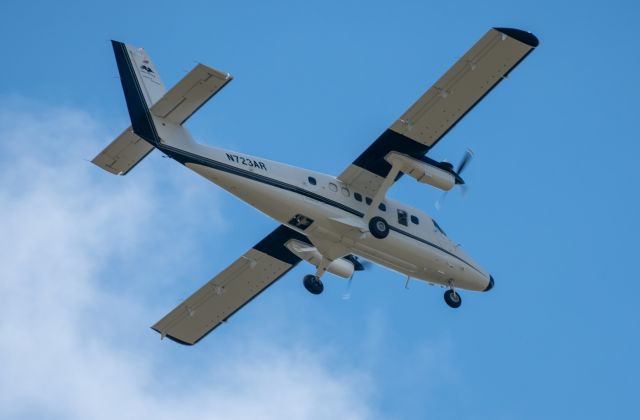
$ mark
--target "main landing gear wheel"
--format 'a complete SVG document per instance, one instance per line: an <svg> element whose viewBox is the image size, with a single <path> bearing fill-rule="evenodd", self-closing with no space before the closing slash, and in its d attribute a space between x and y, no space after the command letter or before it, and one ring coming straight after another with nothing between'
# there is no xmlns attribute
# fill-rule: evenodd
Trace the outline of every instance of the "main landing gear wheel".
<svg viewBox="0 0 640 420"><path fill-rule="evenodd" d="M318 295L323 292L324 288L322 281L318 277L314 275L305 275L303 280L303 284L306 289L311 293L315 295Z"/></svg>
<svg viewBox="0 0 640 420"><path fill-rule="evenodd" d="M376 216L371 219L369 223L369 230L373 236L379 239L384 239L389 233L389 228L387 222L381 217Z"/></svg>
<svg viewBox="0 0 640 420"><path fill-rule="evenodd" d="M455 290L451 289L448 289L444 294L444 299L448 306L452 308L456 308L460 307L462 300L460 296Z"/></svg>

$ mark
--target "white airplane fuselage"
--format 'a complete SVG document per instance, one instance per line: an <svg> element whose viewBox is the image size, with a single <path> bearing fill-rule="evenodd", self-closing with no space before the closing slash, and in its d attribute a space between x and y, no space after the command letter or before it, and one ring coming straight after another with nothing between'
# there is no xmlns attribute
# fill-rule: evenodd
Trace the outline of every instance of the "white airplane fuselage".
<svg viewBox="0 0 640 420"><path fill-rule="evenodd" d="M494 279L447 236L433 219L420 210L385 197L401 175L444 191L466 183L461 176L473 153L468 150L457 167L431 158L428 153L470 110L517 66L539 43L534 34L513 28L492 28L428 90L349 164L337 177L237 152L201 145L194 141L185 125L191 116L232 80L231 75L199 63L168 91L146 50L114 40L112 45L131 124L91 161L113 175L126 175L155 148L279 222L278 226L151 327L165 337L182 344L193 345L219 326L304 259L317 270L304 276L302 283L306 290L317 296L325 290L321 278L327 272L348 279L366 267L357 257L362 257L406 276L445 287L444 300L451 309L460 307L462 300L456 289L488 292L494 285Z"/></svg>
<svg viewBox="0 0 640 420"><path fill-rule="evenodd" d="M486 291L492 287L493 281L489 273L478 265L444 234L426 213L390 199L384 199L385 210L377 209L374 215L384 218L390 229L387 237L379 239L371 235L363 218L369 209L368 198L362 192L353 190L333 176L245 154L202 145L191 142L179 147L164 145L160 147L166 154L279 222L307 236L323 257L332 261L350 254L358 255L409 277L444 286L476 291ZM308 221L313 221L307 226L297 226L291 221L298 216L302 216ZM399 217L399 212L405 212L405 217Z"/></svg>

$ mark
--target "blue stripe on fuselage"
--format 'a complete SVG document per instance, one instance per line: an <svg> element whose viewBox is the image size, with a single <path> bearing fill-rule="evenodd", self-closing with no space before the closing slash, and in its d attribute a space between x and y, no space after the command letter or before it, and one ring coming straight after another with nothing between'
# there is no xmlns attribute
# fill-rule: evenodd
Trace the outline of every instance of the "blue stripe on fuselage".
<svg viewBox="0 0 640 420"><path fill-rule="evenodd" d="M241 169L231 165L180 149L162 144L158 148L169 156L182 164L191 163L199 164L207 167L229 173L299 194L355 215L361 218L364 217L364 213L345 205L299 187L269 177L264 175ZM419 237L393 226L389 225L389 229L422 243L428 245L457 259L482 274L480 270L473 265L451 252L425 239Z"/></svg>

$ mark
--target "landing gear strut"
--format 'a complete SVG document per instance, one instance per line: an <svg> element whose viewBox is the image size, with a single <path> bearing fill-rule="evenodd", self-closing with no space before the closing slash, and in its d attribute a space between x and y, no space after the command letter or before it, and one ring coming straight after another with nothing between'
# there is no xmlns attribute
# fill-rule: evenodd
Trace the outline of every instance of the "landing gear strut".
<svg viewBox="0 0 640 420"><path fill-rule="evenodd" d="M315 295L318 295L323 292L324 288L323 284L320 278L314 275L305 275L303 280L303 284L306 289L311 293Z"/></svg>
<svg viewBox="0 0 640 420"><path fill-rule="evenodd" d="M448 306L452 308L457 308L461 306L461 304L462 300L460 296L455 290L452 283L451 283L449 288L444 294L444 299Z"/></svg>
<svg viewBox="0 0 640 420"><path fill-rule="evenodd" d="M324 288L321 278L327 270L332 261L327 258L323 256L320 262L317 267L315 275L305 275L303 279L303 284L306 289L311 293L315 295L319 295L323 292Z"/></svg>

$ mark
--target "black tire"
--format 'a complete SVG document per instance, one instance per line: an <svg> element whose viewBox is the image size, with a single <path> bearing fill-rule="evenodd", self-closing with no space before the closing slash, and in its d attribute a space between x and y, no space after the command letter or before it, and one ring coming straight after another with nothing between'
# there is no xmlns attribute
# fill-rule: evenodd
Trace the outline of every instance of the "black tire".
<svg viewBox="0 0 640 420"><path fill-rule="evenodd" d="M369 223L369 230L373 236L379 239L383 239L387 237L389 233L389 227L386 221L381 217L376 216L371 219Z"/></svg>
<svg viewBox="0 0 640 420"><path fill-rule="evenodd" d="M313 275L305 275L303 280L303 284L306 289L311 293L315 295L319 295L323 292L324 288L322 281L317 277Z"/></svg>
<svg viewBox="0 0 640 420"><path fill-rule="evenodd" d="M453 290L449 289L444 294L444 299L448 306L452 308L457 308L461 306L462 300L460 295Z"/></svg>

